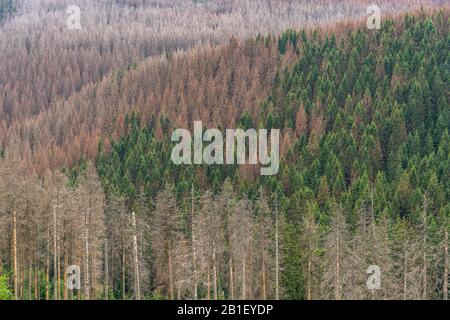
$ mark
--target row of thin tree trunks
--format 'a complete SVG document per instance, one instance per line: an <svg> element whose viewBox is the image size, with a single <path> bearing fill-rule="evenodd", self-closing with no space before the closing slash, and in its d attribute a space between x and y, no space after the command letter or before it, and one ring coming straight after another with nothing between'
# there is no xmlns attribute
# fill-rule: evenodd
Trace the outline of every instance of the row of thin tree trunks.
<svg viewBox="0 0 450 320"><path fill-rule="evenodd" d="M89 275L85 279L83 288L77 289L69 289L66 269L72 264L81 265L83 261L89 269L88 258L79 256L76 258L72 257L71 261L76 263L69 263L69 254L64 255L64 261L61 263L57 246L56 264L52 266L50 256L50 251L47 251L47 257L45 265L45 280L43 284L38 279L43 276L43 271L36 255L28 259L23 255L19 257L17 253L17 240L14 230L13 235L13 243L11 247L13 261L11 263L13 266L14 272L12 278L12 285L15 299L18 300L54 300L97 299L96 283L91 284ZM109 282L113 284L113 290L116 282L112 274L114 273L109 274L109 257L107 240L105 242L105 255L104 295L105 300L109 298ZM136 264L136 280L139 284L139 275L137 259L137 236L135 254L133 258ZM121 288L126 288L126 270L122 268ZM137 284L136 292L136 299L141 299L139 285ZM3 260L0 256L0 275L2 274ZM126 257L124 252L122 258L122 265L125 266ZM127 291L122 289L123 293L122 298L126 299ZM51 276L56 275L51 281ZM55 282L61 284L55 286ZM48 243L50 248L50 239ZM53 286L53 293L51 289ZM80 293L83 292L84 296ZM86 254L89 254L87 250Z"/></svg>
<svg viewBox="0 0 450 320"><path fill-rule="evenodd" d="M89 208L84 211L84 234L81 240L85 251L76 250L75 246L81 244L74 241L61 241L61 231L57 224L58 206L53 207L51 223L47 226L47 246L44 252L36 246L33 250L33 254L27 255L28 251L22 250L18 255L17 211L12 210L11 264L13 272L12 285L15 299L52 299L56 300L79 299L97 299L103 290L103 298L108 299L111 285L114 292L119 280L123 299L127 298L127 284L126 259L132 261L133 268L134 298L141 299L141 286L139 246L135 213L131 214L133 254L128 258L125 248L125 239L122 237L121 268L121 280L114 278L114 264L110 263L108 240L104 240L103 253L104 261L102 290L98 287L97 277L93 275L98 261L92 257L90 252L91 226L91 217ZM229 272L229 287L231 299L245 299L249 298L246 294L246 256L240 266L235 264L232 257L228 258ZM341 223L337 223L334 235L336 256L334 262L335 279L334 292L334 299L342 299L342 251L341 244L343 240L344 231ZM219 299L218 278L215 241L212 241L212 261L207 267L206 299ZM197 258L195 245L196 241L195 235L196 221L194 201L194 190L192 189L191 229L192 227L191 252L194 280L192 286L193 298L198 300ZM66 269L72 264L83 265L86 270L82 290L68 290ZM168 241L169 299L182 298L180 284L175 284L174 277L173 249L171 241ZM278 209L277 200L275 213L275 279L274 284L275 298L279 300L279 242ZM448 248L448 232L445 228L442 254L444 262L442 289L443 298L448 300L448 267L449 263ZM423 250L421 259L425 262L421 265L421 278L416 280L423 284L421 299L428 299L427 280L428 271L427 266L427 250ZM267 299L267 275L264 243L262 243L263 249L261 277L261 299ZM401 253L404 257L403 284L404 299L407 299L407 262L408 247L405 239ZM306 273L306 299L312 299L311 286L312 261L308 258ZM240 269L242 278L241 285L241 297L235 294L236 283L235 274L236 268ZM427 219L427 196L423 201L422 220L424 230L428 230ZM424 249L427 245L427 233L424 232L421 239ZM39 254L45 254L46 258L44 266L40 264ZM0 273L3 265L3 260L0 256ZM339 208L338 217L342 220L342 214ZM373 216L373 198L370 211ZM45 281L39 281L44 275ZM227 226L228 233L231 226ZM53 238L50 234L53 229ZM62 249L59 243L63 243Z"/></svg>

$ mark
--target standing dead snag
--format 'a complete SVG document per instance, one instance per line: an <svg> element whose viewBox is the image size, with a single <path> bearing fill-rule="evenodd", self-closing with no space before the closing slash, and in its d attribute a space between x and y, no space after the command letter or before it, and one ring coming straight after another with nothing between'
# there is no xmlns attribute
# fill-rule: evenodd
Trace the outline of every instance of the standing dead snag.
<svg viewBox="0 0 450 320"><path fill-rule="evenodd" d="M335 206L331 222L330 229L325 243L327 251L325 257L325 264L324 268L325 272L323 282L322 280L323 297L325 298L339 300L346 297L343 296L346 283L352 271L347 267L348 259L348 231L344 216L343 217L341 206L337 208Z"/></svg>
<svg viewBox="0 0 450 320"><path fill-rule="evenodd" d="M57 214L57 210L55 210L61 206L57 204L53 206L53 255L54 261L53 259L54 267L53 265L54 272L53 277L54 275L54 295L53 299L58 301L59 296L58 291L59 285L58 276L57 278L58 270L58 253L57 246L58 241Z"/></svg>
<svg viewBox="0 0 450 320"><path fill-rule="evenodd" d="M224 248L224 234L222 226L222 218L220 214L220 207L216 197L211 192L207 191L201 199L201 208L198 216L196 234L196 238L199 243L198 252L199 260L201 260L200 268L203 275L206 274L207 282L207 299L210 299L211 288L212 286L213 299L218 299L218 284L219 280L218 273L219 266L221 265Z"/></svg>
<svg viewBox="0 0 450 320"><path fill-rule="evenodd" d="M105 241L105 260L104 265L105 265L104 284L104 288L105 288L104 292L105 300L109 300L109 254L108 243L108 239L106 236Z"/></svg>
<svg viewBox="0 0 450 320"><path fill-rule="evenodd" d="M428 296L428 279L427 275L428 271L428 254L427 256L428 248L428 219L427 215L428 203L427 196L428 195L424 194L423 202L422 221L422 259L422 300L426 300Z"/></svg>
<svg viewBox="0 0 450 320"><path fill-rule="evenodd" d="M280 268L279 257L279 227L278 206L278 195L276 192L275 197L275 266L275 300L279 300L280 296L279 291L279 272Z"/></svg>
<svg viewBox="0 0 450 320"><path fill-rule="evenodd" d="M217 206L217 210L223 214L221 218L223 225L223 253L224 255L223 259L226 260L226 264L224 261L224 269L228 268L228 274L223 276L227 279L227 283L229 295L229 299L233 300L236 298L235 289L235 278L233 254L232 231L232 212L235 206L235 196L233 191L233 187L228 178L224 183L221 193L216 197L215 202Z"/></svg>
<svg viewBox="0 0 450 320"><path fill-rule="evenodd" d="M14 268L14 294L15 300L18 300L18 276L17 255L17 225L16 212L17 211L13 210L13 252L14 262L13 260Z"/></svg>
<svg viewBox="0 0 450 320"><path fill-rule="evenodd" d="M320 266L319 258L317 252L319 249L320 238L319 227L316 221L315 213L318 208L316 203L308 202L306 207L307 207L306 213L303 217L301 227L302 225L301 245L304 249L304 254L303 267L306 284L306 300L318 299L319 295L319 277L318 273Z"/></svg>
<svg viewBox="0 0 450 320"><path fill-rule="evenodd" d="M272 253L275 245L273 234L274 230L273 229L274 225L271 211L262 187L259 191L259 197L255 204L255 214L256 218L255 225L254 260L255 271L254 274L254 284L253 297L265 300L273 296L274 280L273 270L274 268L274 258Z"/></svg>
<svg viewBox="0 0 450 320"><path fill-rule="evenodd" d="M85 215L84 229L85 233L84 246L85 256L85 268L84 273L86 289L85 289L86 299L95 299L97 295L97 286L98 280L103 271L103 244L105 228L104 213L104 194L102 190L101 185L92 163L88 163L86 171L80 179L80 184L77 191L78 197L79 208L83 208Z"/></svg>
<svg viewBox="0 0 450 320"><path fill-rule="evenodd" d="M141 299L140 288L139 264L138 251L137 236L136 219L135 214L136 213L132 212L132 218L133 238L133 254L134 258L135 274L135 289L136 299L139 300Z"/></svg>
<svg viewBox="0 0 450 320"><path fill-rule="evenodd" d="M438 289L442 289L442 294L441 296L443 300L448 300L448 293L449 271L449 236L450 216L446 215L447 214L444 209L443 212L444 213L439 220L441 225L439 229L438 236L438 242L436 248L436 275L436 284L438 285Z"/></svg>
<svg viewBox="0 0 450 320"><path fill-rule="evenodd" d="M194 300L198 300L198 293L197 272L196 248L196 240L195 236L196 230L195 226L196 222L195 216L194 197L194 187L192 183L191 192L191 244L192 256L193 278L193 288Z"/></svg>
<svg viewBox="0 0 450 320"><path fill-rule="evenodd" d="M116 283L113 279L118 279L117 284L118 282L121 294L120 298L124 301L127 297L126 289L127 283L127 270L128 268L126 256L131 254L128 253L131 249L130 243L132 242L128 211L125 202L125 198L112 195L108 195L106 198L106 223L108 246L108 256L111 255L110 263L111 269L111 286L113 290Z"/></svg>
<svg viewBox="0 0 450 320"><path fill-rule="evenodd" d="M248 284L248 274L252 274L253 270L249 268L251 260L250 259L252 253L251 251L251 247L253 243L254 226L252 218L252 204L247 198L243 198L238 202L231 215L231 224L230 222L231 230L230 240L231 246L231 254L236 265L236 277L241 284L240 289L235 293L243 300L247 299L249 291Z"/></svg>
<svg viewBox="0 0 450 320"><path fill-rule="evenodd" d="M449 254L448 235L448 231L447 226L444 226L444 258L444 267L443 294L443 298L444 300L448 300L448 287L449 267Z"/></svg>
<svg viewBox="0 0 450 320"><path fill-rule="evenodd" d="M88 218L90 209L89 208L85 210L84 219L84 239L85 243L84 260L84 273L85 273L84 277L85 281L84 283L85 295L85 299L89 300L90 298L90 277L89 256L90 258L89 249L89 216Z"/></svg>
<svg viewBox="0 0 450 320"><path fill-rule="evenodd" d="M392 279L399 279L392 298L406 300L417 299L421 299L423 294L422 289L422 257L423 257L421 249L423 240L405 219L398 219L394 225L392 234L393 244L393 254L395 275Z"/></svg>
<svg viewBox="0 0 450 320"><path fill-rule="evenodd" d="M152 228L151 232L152 242L152 246L155 258L155 266L157 271L155 278L157 286L164 290L170 299L174 299L175 295L174 290L174 246L181 237L177 203L170 186L166 185L164 189L157 195L155 209L152 219Z"/></svg>

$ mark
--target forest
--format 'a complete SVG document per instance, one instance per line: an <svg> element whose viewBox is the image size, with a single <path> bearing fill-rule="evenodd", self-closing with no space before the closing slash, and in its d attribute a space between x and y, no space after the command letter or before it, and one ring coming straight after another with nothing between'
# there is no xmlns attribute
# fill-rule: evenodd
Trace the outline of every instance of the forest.
<svg viewBox="0 0 450 320"><path fill-rule="evenodd" d="M32 300L257 299L357 300L362 299L448 299L450 208L450 8L435 1L383 1L385 13L380 30L369 30L365 23L366 1L344 1L336 9L334 1L322 0L315 6L306 1L208 1L155 0L77 1L86 10L85 27L72 37L57 16L67 8L64 0L6 1L0 4L0 236L0 299ZM281 169L276 176L259 176L259 165L174 165L170 160L172 130L191 127L199 119L207 128L280 129ZM377 266L381 272L380 288L367 289L368 267ZM76 265L81 269L81 288L70 289L67 268Z"/></svg>

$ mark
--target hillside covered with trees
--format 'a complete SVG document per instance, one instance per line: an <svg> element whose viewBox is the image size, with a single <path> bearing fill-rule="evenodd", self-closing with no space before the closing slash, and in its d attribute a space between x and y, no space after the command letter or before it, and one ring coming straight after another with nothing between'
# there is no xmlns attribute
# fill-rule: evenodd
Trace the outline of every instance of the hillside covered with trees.
<svg viewBox="0 0 450 320"><path fill-rule="evenodd" d="M208 0L204 1L162 0L1 0L5 18L0 23L0 55L2 59L0 66L0 151L8 148L11 155L18 160L26 159L26 166L42 174L47 168L60 169L62 165L72 166L84 155L92 159L100 136L110 123L108 114L117 117L131 110L104 110L101 102L94 106L86 101L104 95L101 87L114 85L115 74L141 68L141 64L165 64L173 54L180 54L188 49L190 55L228 41L232 37L240 39L273 33L277 35L289 28L294 29L317 25L329 25L350 19L366 18L366 10L371 0L340 1L338 6L335 0L310 1L306 0ZM439 0L384 0L380 4L385 15L438 5ZM81 30L72 30L67 28L68 15L66 11L69 6L79 6ZM74 140L81 145L72 147Z"/></svg>
<svg viewBox="0 0 450 320"><path fill-rule="evenodd" d="M124 46L115 46L118 23L112 22L96 35L85 30L72 44L58 28L48 33L10 33L15 28L40 24L21 12L26 7L18 5L1 30L0 39L26 48L21 54L11 46L0 45L5 62L0 67L0 299L442 299L448 299L450 208L450 61L450 8L424 9L383 19L381 30L368 30L364 20L342 21L319 27L281 17L285 24L268 26L255 18L235 33L222 27L220 18L212 19L219 31L196 33L191 40L161 22L161 27L174 33L144 37L130 31ZM172 131L177 128L191 128L197 119L210 128L254 128L281 129L281 161L278 175L261 177L257 165L207 165L177 166L170 161ZM128 19L137 13L140 22L161 11L176 15L177 1L115 1L110 13ZM219 17L239 15L247 9L217 1L206 5L205 10L220 10ZM259 10L279 16L285 6L300 11L302 2L283 1L278 7L268 0ZM66 267L73 265L81 267L82 289L68 289ZM375 265L381 269L381 289L367 289L367 267ZM413 1L385 2L392 12L415 8ZM51 46L33 37L53 37L55 59L45 53ZM28 81L38 74L49 75L52 80ZM23 62L14 64L7 58L15 54ZM184 5L197 12L201 3ZM179 31L187 29L182 20L177 20ZM43 12L46 19L55 13L54 9ZM312 7L309 11L313 17L319 9ZM365 2L353 1L365 9ZM32 19L23 23L13 19ZM95 43L100 33L105 37Z"/></svg>

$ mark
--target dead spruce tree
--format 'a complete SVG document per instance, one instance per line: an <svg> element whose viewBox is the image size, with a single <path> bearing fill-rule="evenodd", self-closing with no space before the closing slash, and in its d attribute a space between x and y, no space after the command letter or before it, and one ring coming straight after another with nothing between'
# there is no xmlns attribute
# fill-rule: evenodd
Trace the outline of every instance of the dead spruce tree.
<svg viewBox="0 0 450 320"><path fill-rule="evenodd" d="M349 267L349 250L350 246L349 241L349 236L347 224L343 215L341 206L334 205L333 214L325 243L324 271L324 275L321 286L322 286L322 298L340 300L346 298L347 286L353 271Z"/></svg>
<svg viewBox="0 0 450 320"><path fill-rule="evenodd" d="M131 225L129 222L129 212L126 205L126 198L112 194L108 194L106 198L106 216L107 236L109 252L109 259L111 262L109 266L109 274L111 286L113 291L119 291L121 294L121 299L125 300L129 297L127 290L129 286L132 263L131 258L130 260L132 249L132 234Z"/></svg>
<svg viewBox="0 0 450 320"><path fill-rule="evenodd" d="M235 278L236 272L233 260L233 256L231 248L232 243L231 239L232 231L231 218L237 202L235 196L232 185L229 179L226 179L223 185L220 193L216 198L216 202L222 216L224 237L224 257L223 278L224 288L226 287L229 299L235 299L236 297Z"/></svg>
<svg viewBox="0 0 450 320"><path fill-rule="evenodd" d="M221 211L215 196L210 191L206 191L201 200L201 205L197 221L197 226L195 236L199 244L199 254L200 270L203 277L203 282L206 287L206 299L211 299L211 292L213 300L217 300L219 296L219 275L223 265L224 240L223 225Z"/></svg>
<svg viewBox="0 0 450 320"><path fill-rule="evenodd" d="M320 282L321 272L320 249L321 249L320 242L321 241L319 227L318 223L316 221L316 213L319 209L315 202L308 202L306 206L306 212L302 219L301 228L302 233L301 236L301 246L303 250L302 268L305 280L306 300L315 300L320 298Z"/></svg>
<svg viewBox="0 0 450 320"><path fill-rule="evenodd" d="M150 217L150 212L146 198L143 192L141 191L138 196L137 200L134 205L134 219L132 213L130 222L132 226L133 248L134 274L133 272L134 290L134 298L139 300L143 298L144 294L147 290L149 285L149 278L150 274L149 263L145 256L150 246L150 241L149 237L150 233L150 225L149 221Z"/></svg>
<svg viewBox="0 0 450 320"><path fill-rule="evenodd" d="M418 225L418 243L420 270L420 276L421 290L420 299L425 300L430 298L431 288L430 290L431 283L431 279L430 272L432 271L431 266L434 259L433 255L434 253L434 245L430 239L429 226L429 221L430 219L428 213L429 204L429 200L426 192L423 197L421 212L420 217L420 222Z"/></svg>
<svg viewBox="0 0 450 320"><path fill-rule="evenodd" d="M395 273L396 289L392 298L405 300L420 299L421 297L422 282L420 281L422 268L421 267L421 256L420 245L421 241L416 232L406 220L399 218L393 226L393 254Z"/></svg>
<svg viewBox="0 0 450 320"><path fill-rule="evenodd" d="M194 186L192 183L191 190L191 209L190 222L191 230L190 228L191 236L191 245L192 267L192 281L193 285L192 287L193 299L196 300L198 299L198 262L198 253L196 237L197 228L196 230L197 220L197 211L198 209L196 205L196 200Z"/></svg>
<svg viewBox="0 0 450 320"><path fill-rule="evenodd" d="M27 223L26 218L27 204L28 204L26 191L27 189L27 182L26 177L20 174L20 168L17 163L9 164L3 162L0 171L0 186L1 190L0 201L0 220L2 220L2 236L7 235L8 242L5 242L5 248L2 250L4 255L9 257L9 268L11 272L13 280L13 285L14 299L18 300L23 298L23 274L25 266L24 256L25 238L27 235L23 233L22 228Z"/></svg>
<svg viewBox="0 0 450 320"><path fill-rule="evenodd" d="M253 275L253 293L251 297L265 300L274 297L274 275L275 267L274 263L275 235L273 216L268 203L267 198L263 190L259 189L259 197L255 204L254 212L255 212L254 242L253 255L255 271Z"/></svg>
<svg viewBox="0 0 450 320"><path fill-rule="evenodd" d="M392 241L390 237L390 231L392 227L392 223L386 211L383 211L377 220L373 215L369 227L370 228L369 235L369 244L373 244L371 245L367 259L367 265L375 265L379 267L381 272L380 287L379 289L372 289L368 298L373 299L392 299L393 293L395 291L395 287L394 274L395 276L394 262L392 256Z"/></svg>
<svg viewBox="0 0 450 320"><path fill-rule="evenodd" d="M157 289L171 299L175 299L175 267L176 269L175 260L176 251L175 248L177 243L183 236L181 229L181 221L176 200L171 186L166 185L162 191L157 195L155 203L155 208L152 219L151 228L151 234L153 254L155 259L154 266L156 270L155 278Z"/></svg>
<svg viewBox="0 0 450 320"><path fill-rule="evenodd" d="M449 269L449 243L450 221L450 205L443 208L438 221L438 233L437 235L438 239L437 244L435 248L435 255L436 257L434 273L435 283L437 288L436 291L442 293L437 297L444 300L448 300Z"/></svg>
<svg viewBox="0 0 450 320"><path fill-rule="evenodd" d="M230 216L230 252L233 258L233 261L235 273L234 280L236 284L235 289L236 298L244 300L249 298L251 290L249 287L249 279L254 270L252 269L251 260L252 254L251 249L253 244L254 226L252 207L251 202L244 196L236 205Z"/></svg>
<svg viewBox="0 0 450 320"><path fill-rule="evenodd" d="M352 272L347 288L347 297L350 299L371 299L388 298L392 292L392 272L391 245L389 237L390 221L385 211L382 213L378 222L375 216L373 194L371 191L367 198L360 204L359 217L356 229L350 242L351 246L349 262L349 266ZM376 283L372 283L370 287L367 282L371 272L375 269L380 271L380 286Z"/></svg>
<svg viewBox="0 0 450 320"><path fill-rule="evenodd" d="M78 188L78 197L81 211L80 214L83 218L82 222L84 234L84 263L82 268L85 281L85 299L96 299L97 296L101 289L99 283L100 278L103 273L103 257L105 233L104 210L104 194L99 180L96 174L95 169L92 164L88 164L86 171L81 178L80 184Z"/></svg>

